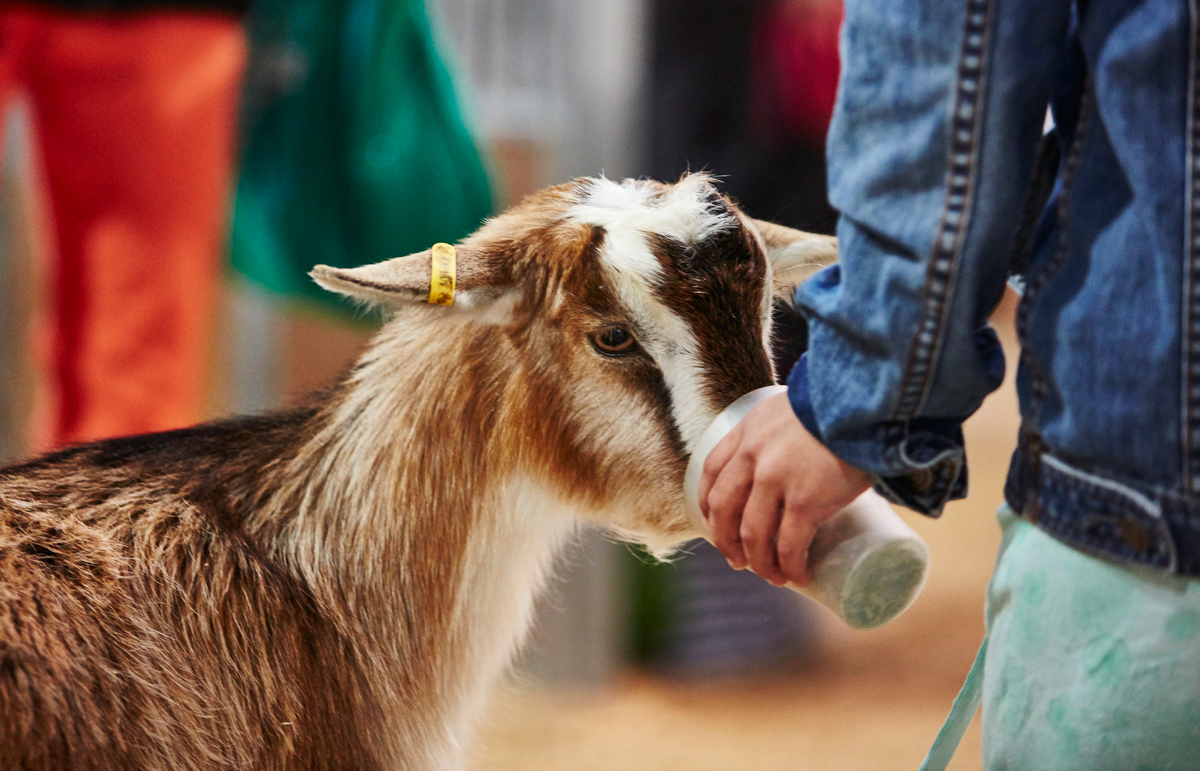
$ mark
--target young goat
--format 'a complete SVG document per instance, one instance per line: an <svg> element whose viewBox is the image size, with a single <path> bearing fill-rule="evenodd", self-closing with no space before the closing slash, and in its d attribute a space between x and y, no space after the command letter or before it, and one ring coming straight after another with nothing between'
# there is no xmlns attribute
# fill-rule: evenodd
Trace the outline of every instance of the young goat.
<svg viewBox="0 0 1200 771"><path fill-rule="evenodd" d="M320 402L293 411L75 447L0 471L0 766L21 769L447 769L461 766L464 741L490 687L525 637L536 593L575 516L598 521L660 553L694 536L683 513L682 479L689 452L711 419L735 397L773 381L769 348L771 299L835 256L834 241L747 219L700 174L674 184L583 179L538 193L458 245L458 290L451 308L428 304L431 276L429 251L347 271L318 266L313 277L328 289L398 309L347 378Z"/></svg>

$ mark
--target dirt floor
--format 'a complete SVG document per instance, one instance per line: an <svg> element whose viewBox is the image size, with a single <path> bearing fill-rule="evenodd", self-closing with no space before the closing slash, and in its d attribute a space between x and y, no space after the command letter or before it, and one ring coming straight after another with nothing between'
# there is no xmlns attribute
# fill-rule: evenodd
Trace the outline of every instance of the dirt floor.
<svg viewBox="0 0 1200 771"><path fill-rule="evenodd" d="M930 580L914 607L891 625L871 632L853 632L832 618L824 627L820 655L806 666L749 681L692 683L630 672L604 689L566 690L530 683L511 683L497 695L473 750L471 767L479 771L541 770L550 771L728 771L732 769L812 769L822 771L917 769L945 716L983 637L983 601L1000 535L994 517L1018 423L1012 376L1014 348L1011 331L1012 298L1008 298L995 319L1009 353L1009 379L966 426L971 488L969 499L950 505L941 519L934 522L901 510L901 514L928 542L933 556ZM978 715L950 768L975 769L982 767Z"/></svg>

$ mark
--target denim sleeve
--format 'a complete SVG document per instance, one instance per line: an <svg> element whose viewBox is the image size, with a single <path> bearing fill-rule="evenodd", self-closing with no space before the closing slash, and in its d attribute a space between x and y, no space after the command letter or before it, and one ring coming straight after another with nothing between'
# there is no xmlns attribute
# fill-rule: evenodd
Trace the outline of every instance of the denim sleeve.
<svg viewBox="0 0 1200 771"><path fill-rule="evenodd" d="M810 350L789 379L792 404L804 424L840 458L873 474L877 490L894 502L937 517L947 501L966 494L966 466L961 424L1003 380L1004 356L987 319L1003 294L1010 254L1049 99L1053 73L1066 45L1070 0L847 0L842 37L842 75L828 145L830 200L839 211L840 261L800 286L795 303L810 321Z"/></svg>

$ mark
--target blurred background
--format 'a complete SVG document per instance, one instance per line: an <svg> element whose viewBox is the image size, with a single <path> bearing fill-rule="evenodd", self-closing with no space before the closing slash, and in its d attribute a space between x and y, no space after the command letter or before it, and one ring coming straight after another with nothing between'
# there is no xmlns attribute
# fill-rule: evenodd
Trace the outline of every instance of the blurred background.
<svg viewBox="0 0 1200 771"><path fill-rule="evenodd" d="M117 1L0 6L0 103L4 108L0 214L0 461L102 435L176 427L204 418L289 405L338 378L370 337L379 321L314 290L304 273L317 262L352 266L422 249L472 232L483 218L543 186L583 175L676 177L688 170L709 170L752 216L818 232L832 233L836 217L825 201L823 143L836 89L841 0L274 0L173 4ZM973 492L936 522L900 511L932 547L932 575L920 599L901 619L878 631L856 632L796 595L729 568L709 546L698 542L666 566L597 532L583 532L567 552L520 667L497 696L471 757L476 769L915 769L939 728L983 635L983 597L999 537L993 516L1018 425L1011 376L966 426ZM973 726L953 768L980 767L978 725ZM994 319L1014 362L1011 297ZM780 359L794 361L804 342L803 324L784 316L793 346Z"/></svg>

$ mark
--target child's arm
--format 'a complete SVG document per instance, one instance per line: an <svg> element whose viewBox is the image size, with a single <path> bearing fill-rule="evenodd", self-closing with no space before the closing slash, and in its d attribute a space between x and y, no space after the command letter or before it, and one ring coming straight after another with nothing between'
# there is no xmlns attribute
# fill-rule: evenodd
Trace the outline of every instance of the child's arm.
<svg viewBox="0 0 1200 771"><path fill-rule="evenodd" d="M807 581L807 548L816 525L872 482L885 497L936 517L948 500L966 495L966 473L961 424L1003 380L1004 356L987 319L1004 292L1012 243L1051 91L1051 74L1067 38L1070 0L848 0L842 36L842 76L829 141L830 200L842 215L839 225L840 261L800 286L796 300L810 322L810 349L788 380L794 424L776 404L746 418L746 426L715 449L702 482L710 524L719 535L716 544L735 566L746 564L774 580Z"/></svg>

